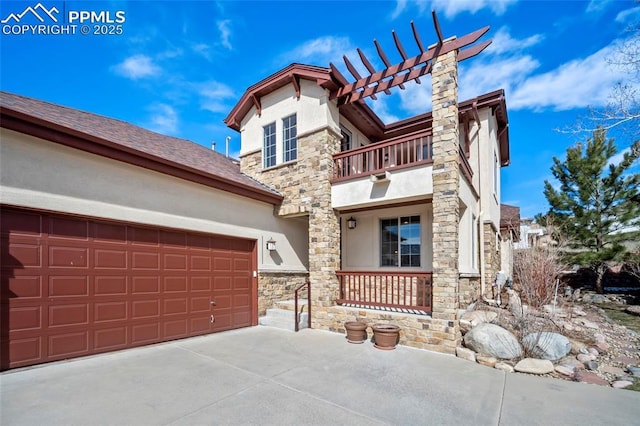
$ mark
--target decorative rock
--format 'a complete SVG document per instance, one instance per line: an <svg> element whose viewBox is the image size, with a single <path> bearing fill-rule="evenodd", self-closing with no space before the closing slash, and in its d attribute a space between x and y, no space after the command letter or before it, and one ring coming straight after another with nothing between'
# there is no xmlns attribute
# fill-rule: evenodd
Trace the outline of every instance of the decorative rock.
<svg viewBox="0 0 640 426"><path fill-rule="evenodd" d="M595 348L601 353L607 352L610 348L610 346L608 343L604 342L596 342L595 344Z"/></svg>
<svg viewBox="0 0 640 426"><path fill-rule="evenodd" d="M493 356L500 359L512 359L522 356L522 348L514 335L507 330L494 324L482 323L471 329L464 337L465 346L477 352Z"/></svg>
<svg viewBox="0 0 640 426"><path fill-rule="evenodd" d="M620 376L624 375L624 371L622 368L606 365L604 365L600 367L600 371L603 373L611 374L619 377Z"/></svg>
<svg viewBox="0 0 640 426"><path fill-rule="evenodd" d="M618 389L622 389L630 386L633 385L633 382L629 381L618 380L618 381L613 382L611 386L614 388Z"/></svg>
<svg viewBox="0 0 640 426"><path fill-rule="evenodd" d="M626 365L630 364L634 364L637 360L634 358L633 358L626 356L619 356L615 358L614 357L613 362L624 364Z"/></svg>
<svg viewBox="0 0 640 426"><path fill-rule="evenodd" d="M524 373L535 374L541 375L550 373L554 371L554 367L552 362L548 360L544 360L531 358L525 358L518 362L514 367L515 371Z"/></svg>
<svg viewBox="0 0 640 426"><path fill-rule="evenodd" d="M588 349L589 353L597 357L599 354L598 350L595 348L592 347Z"/></svg>
<svg viewBox="0 0 640 426"><path fill-rule="evenodd" d="M606 380L600 377L594 373L588 372L581 372L578 376L578 380L581 382L600 385L609 386L609 382Z"/></svg>
<svg viewBox="0 0 640 426"><path fill-rule="evenodd" d="M532 333L525 336L522 340L523 345L539 358L554 361L563 357L570 353L572 346L569 340L564 336L557 333L547 332L542 332L538 333Z"/></svg>
<svg viewBox="0 0 640 426"><path fill-rule="evenodd" d="M605 342L606 340L605 336L603 334L599 333L595 333L593 337L594 337L595 341L595 342L599 343L600 342Z"/></svg>
<svg viewBox="0 0 640 426"><path fill-rule="evenodd" d="M508 306L510 312L516 317L522 317L524 312L521 300L517 292L511 289L507 289L506 291L508 295L509 299Z"/></svg>
<svg viewBox="0 0 640 426"><path fill-rule="evenodd" d="M478 354L476 357L477 362L482 365L483 365L494 368L493 367L496 365L498 361L495 357Z"/></svg>
<svg viewBox="0 0 640 426"><path fill-rule="evenodd" d="M576 358L577 358L577 360L583 363L587 363L588 362L593 361L597 358L594 355L590 354L578 354Z"/></svg>
<svg viewBox="0 0 640 426"><path fill-rule="evenodd" d="M628 306L625 308L625 312L630 314L640 316L640 305L630 305L632 306Z"/></svg>
<svg viewBox="0 0 640 426"><path fill-rule="evenodd" d="M583 363L572 357L568 357L563 359L558 364L568 368L572 368L574 370L582 370L585 368Z"/></svg>
<svg viewBox="0 0 640 426"><path fill-rule="evenodd" d="M482 323L490 323L495 320L498 316L496 312L483 310L477 310L473 311L468 311L463 314L460 319L460 327L462 334L466 333L473 328Z"/></svg>
<svg viewBox="0 0 640 426"><path fill-rule="evenodd" d="M476 362L476 355L474 351L467 348L460 347L456 347L456 356L462 359L473 362Z"/></svg>
<svg viewBox="0 0 640 426"><path fill-rule="evenodd" d="M640 377L640 369L639 367L631 366L627 366L627 371L628 371L632 374L637 377Z"/></svg>
<svg viewBox="0 0 640 426"><path fill-rule="evenodd" d="M585 366L587 370L589 370L594 371L598 369L598 363L594 360L590 361L588 361L584 363Z"/></svg>
<svg viewBox="0 0 640 426"><path fill-rule="evenodd" d="M596 324L583 318L576 318L578 319L574 319L574 322L583 326L587 328L594 329L599 329L599 326Z"/></svg>
<svg viewBox="0 0 640 426"><path fill-rule="evenodd" d="M514 367L507 363L503 362L497 362L494 368L500 370L510 373L511 373L515 372Z"/></svg>
<svg viewBox="0 0 640 426"><path fill-rule="evenodd" d="M569 340L571 344L571 353L576 355L582 352L581 351L581 350L586 349L586 345L583 343L579 341L573 339L569 339Z"/></svg>
<svg viewBox="0 0 640 426"><path fill-rule="evenodd" d="M573 310L573 314L577 316L585 316L587 315L586 312L578 307L574 307Z"/></svg>
<svg viewBox="0 0 640 426"><path fill-rule="evenodd" d="M573 377L575 373L575 368L563 365L559 365L555 366L555 371L560 374L564 376L571 377Z"/></svg>

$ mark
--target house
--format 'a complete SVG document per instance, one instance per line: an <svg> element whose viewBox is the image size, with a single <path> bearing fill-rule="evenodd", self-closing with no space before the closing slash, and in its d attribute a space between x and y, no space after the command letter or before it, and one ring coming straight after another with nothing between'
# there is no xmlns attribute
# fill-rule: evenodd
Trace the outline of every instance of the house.
<svg viewBox="0 0 640 426"><path fill-rule="evenodd" d="M505 275L505 278L513 278L513 270L514 252L516 245L520 240L520 208L516 206L501 204L500 209L501 213L500 224L500 235L501 269Z"/></svg>
<svg viewBox="0 0 640 426"><path fill-rule="evenodd" d="M341 332L345 321L392 322L402 325L401 343L453 354L460 341L458 311L488 291L500 265L500 168L509 165L508 117L503 90L457 102L457 63L478 54L489 42L467 48L489 28L458 38L442 39L415 56L378 72L349 82L332 64L327 68L294 63L248 88L224 121L241 135L240 162L185 140L160 135L120 121L8 93L0 94L2 254L1 368L5 369L253 325L277 302L292 299L294 290L309 281L312 327ZM432 73L432 112L389 124L383 123L363 100L428 74Z"/></svg>

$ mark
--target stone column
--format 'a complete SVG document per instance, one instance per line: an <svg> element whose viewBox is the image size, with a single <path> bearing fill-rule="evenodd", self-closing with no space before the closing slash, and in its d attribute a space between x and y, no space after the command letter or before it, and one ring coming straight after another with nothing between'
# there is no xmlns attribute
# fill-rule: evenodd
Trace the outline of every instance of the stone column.
<svg viewBox="0 0 640 426"><path fill-rule="evenodd" d="M459 205L459 139L457 69L457 52L453 51L436 58L432 73L433 159L433 319L446 320L454 325L459 305L459 274L458 267L460 210ZM449 342L442 342L448 346L459 343L460 335L458 327L450 327Z"/></svg>

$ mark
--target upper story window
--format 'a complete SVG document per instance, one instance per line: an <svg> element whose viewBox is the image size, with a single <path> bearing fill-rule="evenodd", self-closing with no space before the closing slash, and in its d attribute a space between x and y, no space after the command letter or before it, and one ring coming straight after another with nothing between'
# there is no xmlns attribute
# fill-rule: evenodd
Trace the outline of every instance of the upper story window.
<svg viewBox="0 0 640 426"><path fill-rule="evenodd" d="M263 167L265 168L272 167L276 165L276 123L274 122L263 127Z"/></svg>
<svg viewBox="0 0 640 426"><path fill-rule="evenodd" d="M349 131L342 127L340 128L342 137L341 142L341 151L347 151L351 149L352 147L352 135Z"/></svg>
<svg viewBox="0 0 640 426"><path fill-rule="evenodd" d="M292 161L297 159L297 122L296 115L294 114L283 119L283 136L284 158L284 162Z"/></svg>
<svg viewBox="0 0 640 426"><path fill-rule="evenodd" d="M406 216L380 220L381 244L381 250L380 265L394 267L419 267L421 262L421 231L420 216Z"/></svg>

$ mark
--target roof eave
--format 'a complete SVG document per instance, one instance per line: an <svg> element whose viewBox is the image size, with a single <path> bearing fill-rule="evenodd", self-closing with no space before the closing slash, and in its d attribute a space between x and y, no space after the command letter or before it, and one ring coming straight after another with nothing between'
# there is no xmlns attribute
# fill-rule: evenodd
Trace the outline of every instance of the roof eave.
<svg viewBox="0 0 640 426"><path fill-rule="evenodd" d="M3 106L0 110L0 127L5 128L91 153L177 177L221 190L275 205L281 204L283 197L266 189L263 191L246 186L228 179L198 170L191 167L126 147L119 144L35 117Z"/></svg>

